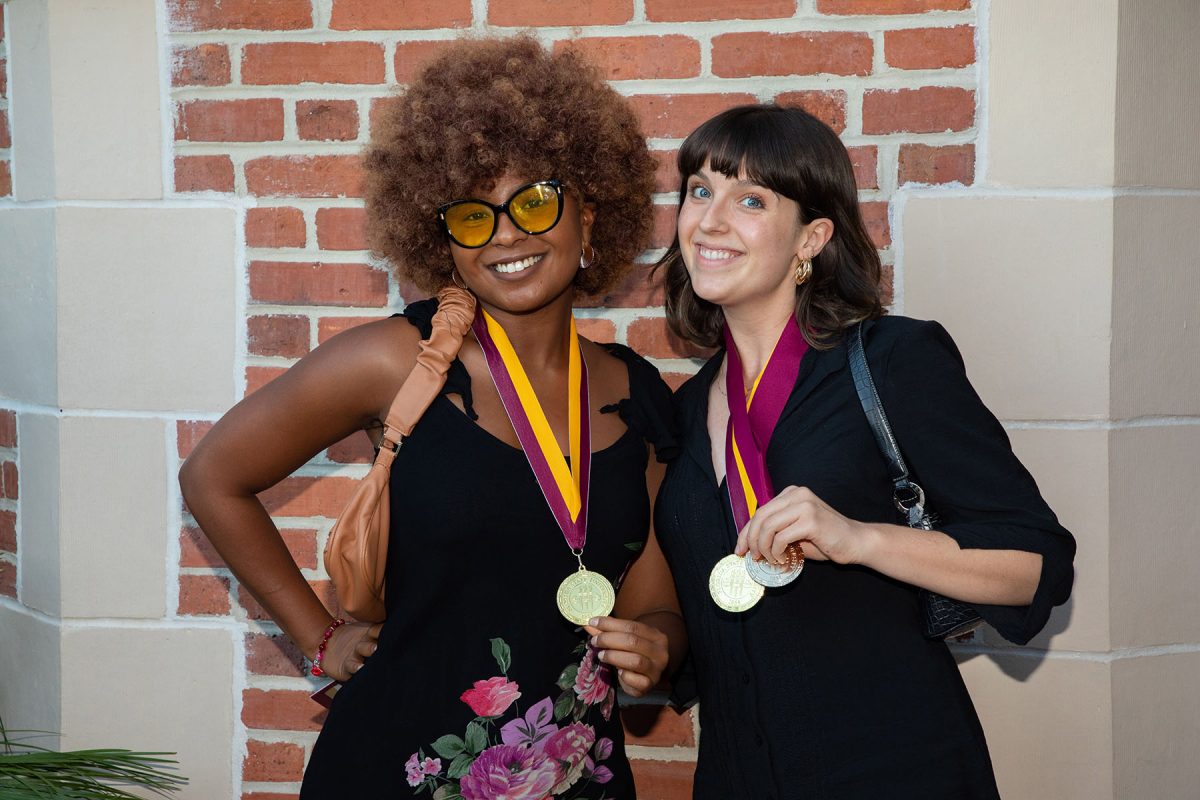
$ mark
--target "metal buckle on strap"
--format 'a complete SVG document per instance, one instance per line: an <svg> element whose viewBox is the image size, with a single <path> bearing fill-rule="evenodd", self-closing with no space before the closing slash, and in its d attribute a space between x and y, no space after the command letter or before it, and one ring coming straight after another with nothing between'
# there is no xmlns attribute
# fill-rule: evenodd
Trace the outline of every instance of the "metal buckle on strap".
<svg viewBox="0 0 1200 800"><path fill-rule="evenodd" d="M896 506L899 510L907 515L911 509L916 508L924 509L925 503L925 495L922 488L916 483L909 481L906 486L896 488L893 499Z"/></svg>

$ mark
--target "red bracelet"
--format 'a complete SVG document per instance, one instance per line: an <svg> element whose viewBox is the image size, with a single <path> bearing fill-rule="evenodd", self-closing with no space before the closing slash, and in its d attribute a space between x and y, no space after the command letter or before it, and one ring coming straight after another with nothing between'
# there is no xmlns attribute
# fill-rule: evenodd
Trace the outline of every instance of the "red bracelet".
<svg viewBox="0 0 1200 800"><path fill-rule="evenodd" d="M325 630L321 641L318 647L316 655L312 662L312 666L310 672L313 676L319 677L325 674L322 665L323 660L327 646L335 630L342 625L346 624L346 620L342 618L336 618Z"/></svg>

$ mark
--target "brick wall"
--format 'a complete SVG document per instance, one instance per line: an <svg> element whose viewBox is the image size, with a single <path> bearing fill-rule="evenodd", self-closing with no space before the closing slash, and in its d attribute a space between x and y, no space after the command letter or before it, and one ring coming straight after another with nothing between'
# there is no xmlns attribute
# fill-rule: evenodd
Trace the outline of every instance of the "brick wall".
<svg viewBox="0 0 1200 800"><path fill-rule="evenodd" d="M19 478L17 458L17 415L13 411L0 409L0 595L16 599L17 569L17 532L19 489Z"/></svg>
<svg viewBox="0 0 1200 800"><path fill-rule="evenodd" d="M9 119L7 38L6 34L4 5L0 3L0 198L12 196L11 129Z"/></svg>
<svg viewBox="0 0 1200 800"><path fill-rule="evenodd" d="M618 91L629 96L660 163L654 240L638 273L619 289L580 310L582 328L591 338L623 341L653 359L674 383L696 368L696 352L666 333L659 288L647 281L647 269L672 237L676 181L672 159L681 140L696 124L727 106L757 100L803 105L841 133L855 165L863 211L886 268L890 294L894 256L888 213L893 194L905 183L973 183L977 126L975 11L969 0L602 0L582 4L551 0L443 0L437 3L376 0L168 0L175 130L174 187L177 193L218 192L239 208L248 299L244 330L246 392L259 388L328 337L356 324L383 316L414 297L368 258L363 235L361 153L377 101L411 77L422 60L462 31L535 29L548 43L581 48L602 66ZM242 778L243 800L293 797L322 718L306 698L299 658L211 550L185 510L179 544L179 615L232 617L246 626L242 718L246 731ZM317 555L368 454L361 436L333 447L264 497L297 561L322 596L334 602ZM624 715L641 798L688 798L698 732L694 718L651 704L627 708ZM183 419L177 427L180 459L212 423ZM0 551L3 547L5 502L0 499Z"/></svg>

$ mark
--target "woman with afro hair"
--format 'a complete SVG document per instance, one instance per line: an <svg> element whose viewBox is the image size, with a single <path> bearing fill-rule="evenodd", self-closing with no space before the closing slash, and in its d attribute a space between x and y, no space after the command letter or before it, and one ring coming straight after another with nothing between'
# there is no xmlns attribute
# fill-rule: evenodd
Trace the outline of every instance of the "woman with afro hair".
<svg viewBox="0 0 1200 800"><path fill-rule="evenodd" d="M180 472L187 505L230 568L304 654L323 651L323 671L342 683L307 765L301 796L306 799L411 796L450 798L630 798L636 796L614 703L617 686L634 696L648 692L678 661L687 644L669 572L650 526L651 501L673 449L669 391L652 366L624 346L596 344L576 335L572 307L576 296L601 294L623 280L649 238L654 165L633 112L570 47L550 54L531 36L456 41L430 63L381 115L366 157L368 231L374 251L389 261L401 283L434 294L454 285L474 295L475 315L442 389L398 450L392 470L384 623L337 623L313 593L256 496L356 429L377 430L430 333L439 300L411 302L400 315L344 331L228 412L196 448ZM604 595L617 587L612 613L578 611Z"/></svg>

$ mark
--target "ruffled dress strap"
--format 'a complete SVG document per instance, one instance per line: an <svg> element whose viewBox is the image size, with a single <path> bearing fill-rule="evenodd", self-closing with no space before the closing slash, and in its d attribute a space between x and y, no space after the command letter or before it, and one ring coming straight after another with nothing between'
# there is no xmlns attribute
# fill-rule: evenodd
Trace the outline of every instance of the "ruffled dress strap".
<svg viewBox="0 0 1200 800"><path fill-rule="evenodd" d="M653 365L627 346L619 344L601 344L607 352L623 361L627 366L629 378L629 397L601 408L601 413L617 413L626 425L637 432L653 446L659 462L666 463L674 459L680 450L679 441L675 428L670 389Z"/></svg>
<svg viewBox="0 0 1200 800"><path fill-rule="evenodd" d="M474 410L470 376L461 360L456 357L452 362L448 371L446 381L440 392L443 395L457 393L462 399L464 411L471 420L478 420L478 415ZM438 300L434 298L408 303L402 313L393 315L403 317L416 327L424 340L432 334L432 318L438 307Z"/></svg>

